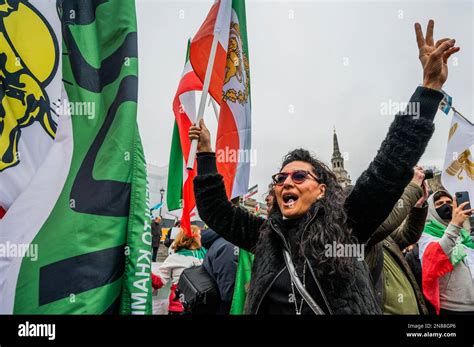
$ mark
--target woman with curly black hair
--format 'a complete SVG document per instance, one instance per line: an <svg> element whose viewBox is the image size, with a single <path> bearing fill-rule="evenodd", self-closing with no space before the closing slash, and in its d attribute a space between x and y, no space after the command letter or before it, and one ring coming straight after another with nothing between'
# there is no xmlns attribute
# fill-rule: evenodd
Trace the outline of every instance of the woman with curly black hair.
<svg viewBox="0 0 474 347"><path fill-rule="evenodd" d="M280 172L272 176L275 190L274 204L268 220L261 219L238 207L233 206L228 200L222 176L217 172L215 155L212 151L209 131L202 120L199 125L191 127L189 134L191 140L198 139L198 174L194 180L195 197L200 217L214 230L234 245L254 253L255 257L245 308L246 314L380 314L381 310L376 301L366 263L361 256L362 246L389 214L413 176L413 169L422 155L434 131L433 121L443 94L439 91L447 77L447 58L458 50L453 40L443 39L434 44L432 36L434 22L429 21L426 42L417 23L415 27L421 60L424 70L423 86L417 88L410 101L419 105L419 115L400 114L396 116L376 156L366 171L361 174L352 191L347 198L330 169L304 149L297 149L285 155ZM349 254L343 250L356 249L356 254Z"/></svg>

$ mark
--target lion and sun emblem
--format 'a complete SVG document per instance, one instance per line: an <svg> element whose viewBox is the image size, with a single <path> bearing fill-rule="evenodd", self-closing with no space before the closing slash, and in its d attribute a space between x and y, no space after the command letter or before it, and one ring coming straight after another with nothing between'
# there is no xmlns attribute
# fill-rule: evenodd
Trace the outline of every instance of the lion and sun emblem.
<svg viewBox="0 0 474 347"><path fill-rule="evenodd" d="M474 162L469 159L472 155L471 154L471 150L468 148L463 151L459 156L458 154L456 159L450 164L446 170L446 172L448 175L456 177L459 180L463 180L465 176L464 177L463 173L472 180L474 180ZM450 141L456 132L458 128L458 123L455 123L450 129L449 134L448 141Z"/></svg>
<svg viewBox="0 0 474 347"><path fill-rule="evenodd" d="M238 90L231 88L223 91L223 101L237 102L242 105L246 104L248 101L250 92L249 73L249 64L248 59L245 54L241 51L242 43L240 28L238 23L232 22L231 25L225 73L224 82L225 86L232 78L236 78L239 83L244 84L244 90Z"/></svg>
<svg viewBox="0 0 474 347"><path fill-rule="evenodd" d="M56 36L46 20L37 9L26 0L0 0L0 142L0 172L20 164L20 157L18 151L19 140L23 129L30 126L36 122L40 124L46 135L52 139L56 137L57 125L52 116L50 101L45 89L52 81L57 71L59 59L58 54L59 50Z"/></svg>

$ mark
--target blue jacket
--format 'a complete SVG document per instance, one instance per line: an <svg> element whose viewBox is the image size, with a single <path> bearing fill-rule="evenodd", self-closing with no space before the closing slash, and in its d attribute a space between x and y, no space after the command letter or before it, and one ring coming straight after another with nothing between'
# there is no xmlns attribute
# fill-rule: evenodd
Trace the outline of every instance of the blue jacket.
<svg viewBox="0 0 474 347"><path fill-rule="evenodd" d="M238 248L220 236L211 229L206 229L201 232L201 243L208 251L204 260L203 265L210 275L216 281L220 294L221 300L229 304L232 300L238 261Z"/></svg>

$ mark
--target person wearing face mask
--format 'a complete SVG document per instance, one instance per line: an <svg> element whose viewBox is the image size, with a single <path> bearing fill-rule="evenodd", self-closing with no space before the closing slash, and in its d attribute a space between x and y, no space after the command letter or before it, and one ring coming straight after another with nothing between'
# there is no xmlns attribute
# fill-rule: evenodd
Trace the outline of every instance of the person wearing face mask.
<svg viewBox="0 0 474 347"><path fill-rule="evenodd" d="M189 140L198 140L197 175L194 179L194 192L199 215L207 225L233 244L255 255L245 308L245 314L381 314L371 283L369 271L362 254L337 254L335 248L343 249L364 244L388 216L413 176L413 168L421 157L434 130L433 120L443 96L440 90L447 77L447 57L458 51L452 40L433 41L433 21L429 21L426 41L422 34L420 24L415 25L425 79L422 87L417 88L410 102L419 104L420 112L418 116L398 114L395 118L385 139L368 169L362 173L347 199L334 173L323 163L312 156L306 149L295 149L285 156L280 170L272 176L275 190L274 203L268 220L256 217L243 209L232 205L227 198L223 177L217 172L216 155L212 151L210 134L203 121L197 126L190 127Z"/></svg>
<svg viewBox="0 0 474 347"><path fill-rule="evenodd" d="M463 228L469 216L473 213L474 209L464 209L468 202L457 206L456 200L453 200L450 194L444 191L436 191L428 200L429 207L427 220L422 237L419 241L419 256L422 266L422 284L424 296L433 306L437 314L474 314L474 243L467 229Z"/></svg>
<svg viewBox="0 0 474 347"><path fill-rule="evenodd" d="M427 217L425 224L428 225L435 221L447 226L452 217L452 196L447 192L443 190L440 190L430 195L428 200L429 214ZM422 287L422 276L420 256L420 245L418 241L412 245L406 254L405 257L413 272L420 288ZM432 306L428 303L431 314L435 311L430 309ZM426 241L427 239L423 237L422 243Z"/></svg>

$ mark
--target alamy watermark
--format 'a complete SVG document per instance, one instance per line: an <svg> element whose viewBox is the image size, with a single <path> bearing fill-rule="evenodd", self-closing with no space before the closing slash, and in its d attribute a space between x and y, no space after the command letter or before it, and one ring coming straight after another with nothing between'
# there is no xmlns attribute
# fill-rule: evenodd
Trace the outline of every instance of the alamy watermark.
<svg viewBox="0 0 474 347"><path fill-rule="evenodd" d="M218 163L250 163L251 166L256 166L257 162L257 150L253 149L231 149L227 146L223 149L217 150L216 154L216 158Z"/></svg>
<svg viewBox="0 0 474 347"><path fill-rule="evenodd" d="M420 102L396 102L389 98L388 102L382 102L380 105L380 112L382 116L394 116L398 114L408 116L412 116L417 120L420 116Z"/></svg>
<svg viewBox="0 0 474 347"><path fill-rule="evenodd" d="M27 320L24 324L19 324L18 329L18 337L44 337L51 341L55 340L56 334L56 324L45 324L31 323Z"/></svg>
<svg viewBox="0 0 474 347"><path fill-rule="evenodd" d="M8 241L5 243L0 243L0 258L12 258L21 257L21 258L25 257L29 258L33 261L37 261L38 257L38 244L21 244L11 243Z"/></svg>
<svg viewBox="0 0 474 347"><path fill-rule="evenodd" d="M358 261L363 261L365 257L365 244L346 244L336 243L334 240L333 243L325 245L325 257L350 257L357 258Z"/></svg>
<svg viewBox="0 0 474 347"><path fill-rule="evenodd" d="M75 116L84 116L90 119L95 119L96 115L96 102L89 102L85 101L81 102L74 102L66 101L62 100L55 103L53 109L55 113L59 116L67 115L69 114Z"/></svg>

